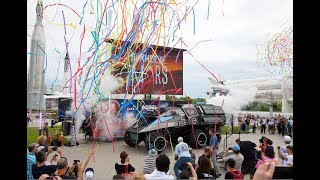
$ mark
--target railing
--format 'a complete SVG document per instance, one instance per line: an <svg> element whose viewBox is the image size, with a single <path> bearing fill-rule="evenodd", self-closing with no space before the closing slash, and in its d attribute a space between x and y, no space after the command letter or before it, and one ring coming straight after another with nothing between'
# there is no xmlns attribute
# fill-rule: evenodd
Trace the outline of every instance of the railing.
<svg viewBox="0 0 320 180"><path fill-rule="evenodd" d="M224 147L223 145L225 151L228 147L227 146L227 141L229 137L233 135L233 123L231 123L231 133L229 134L228 130L226 133L226 138L224 140ZM239 137L240 139L240 134L241 128L239 128Z"/></svg>

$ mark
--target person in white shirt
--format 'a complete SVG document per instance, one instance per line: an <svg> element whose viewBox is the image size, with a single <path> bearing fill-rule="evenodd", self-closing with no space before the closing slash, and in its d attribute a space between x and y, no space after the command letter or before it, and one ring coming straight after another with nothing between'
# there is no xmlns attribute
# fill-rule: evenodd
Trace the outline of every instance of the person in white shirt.
<svg viewBox="0 0 320 180"><path fill-rule="evenodd" d="M144 176L146 180L172 180L175 178L167 171L169 171L170 161L168 157L164 154L159 154L156 160L156 169L150 174L145 174Z"/></svg>
<svg viewBox="0 0 320 180"><path fill-rule="evenodd" d="M264 133L265 135L266 127L266 121L263 117L260 121L261 127L261 134Z"/></svg>
<svg viewBox="0 0 320 180"><path fill-rule="evenodd" d="M189 148L187 144L183 142L183 138L181 137L178 138L178 143L175 148L175 158L176 162L174 166L174 172L176 177L179 178L180 176L179 169L183 170L185 170L180 168L184 166L187 168L187 162L191 162L191 155L189 151Z"/></svg>
<svg viewBox="0 0 320 180"><path fill-rule="evenodd" d="M236 145L233 145L233 146L227 149L224 154L222 159L223 159L224 162L226 162L230 159L233 159L236 163L234 169L237 170L241 171L241 167L243 160L244 162L244 158L243 156L240 152L240 146ZM229 156L227 156L227 154L228 150L232 150L233 152L233 154Z"/></svg>
<svg viewBox="0 0 320 180"><path fill-rule="evenodd" d="M283 161L283 165L287 165L293 167L293 146L291 145L287 145L286 148L286 153L282 154L284 153L281 153L279 145L278 147L278 151L279 159L280 157Z"/></svg>
<svg viewBox="0 0 320 180"><path fill-rule="evenodd" d="M284 138L285 145L284 145L280 148L280 152L283 154L287 153L286 152L286 147L289 145L293 145L291 144L292 138L289 136L285 135ZM283 161L282 160L282 165L285 165Z"/></svg>

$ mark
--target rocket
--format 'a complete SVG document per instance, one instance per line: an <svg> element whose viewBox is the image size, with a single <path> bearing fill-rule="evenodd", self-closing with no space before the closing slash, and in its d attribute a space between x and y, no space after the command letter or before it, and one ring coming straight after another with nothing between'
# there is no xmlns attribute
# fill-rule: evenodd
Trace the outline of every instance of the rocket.
<svg viewBox="0 0 320 180"><path fill-rule="evenodd" d="M33 32L31 42L30 61L30 65L28 75L28 80L27 108L30 110L34 109L39 110L45 110L45 103L44 94L46 91L46 87L44 83L45 74L44 71L44 64L46 56L45 55L45 40L44 31L42 23L43 11L43 5L42 0L37 0L36 13L37 13L36 22Z"/></svg>
<svg viewBox="0 0 320 180"><path fill-rule="evenodd" d="M69 62L70 64L69 60L70 62L69 56L67 51L64 61L64 83L65 87L63 87L63 93L64 95L68 95L68 89L71 88L67 85L68 79L69 77L70 79L69 68Z"/></svg>

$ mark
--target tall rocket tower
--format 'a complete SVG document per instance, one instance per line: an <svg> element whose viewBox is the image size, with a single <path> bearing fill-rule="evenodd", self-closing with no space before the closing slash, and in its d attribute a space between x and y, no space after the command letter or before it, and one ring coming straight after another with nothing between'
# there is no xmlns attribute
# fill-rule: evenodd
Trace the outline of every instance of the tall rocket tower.
<svg viewBox="0 0 320 180"><path fill-rule="evenodd" d="M45 39L43 25L42 26L43 5L42 0L37 1L36 11L37 15L36 19L36 23L33 31L31 43L30 62L29 72L28 79L28 85L27 90L28 88L27 101L27 108L30 110L34 109L37 110L45 110L45 103L44 94L46 91L46 87L44 83L45 74L44 73L45 50Z"/></svg>
<svg viewBox="0 0 320 180"><path fill-rule="evenodd" d="M69 91L67 90L71 90L68 88L70 88L68 84L70 83L67 84L68 80L68 77L70 80L69 67L70 69L69 64L70 63L69 60L70 62L69 56L67 51L64 61L64 79L65 87L63 89L63 93L64 95L68 95Z"/></svg>

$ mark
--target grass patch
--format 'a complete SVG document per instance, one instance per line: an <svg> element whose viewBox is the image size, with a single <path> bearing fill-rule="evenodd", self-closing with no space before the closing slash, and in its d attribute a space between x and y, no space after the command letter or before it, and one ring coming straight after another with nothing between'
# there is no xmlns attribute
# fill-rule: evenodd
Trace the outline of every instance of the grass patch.
<svg viewBox="0 0 320 180"><path fill-rule="evenodd" d="M37 139L39 135L39 131L38 127L28 127L27 130L27 145L31 144L32 143L37 142ZM62 130L62 126L60 125L56 125L54 129L53 127L52 130L49 125L49 132L51 137L51 141L55 136L55 133L57 130L59 134ZM64 142L65 144L69 142L68 141L64 136L63 139L64 137Z"/></svg>
<svg viewBox="0 0 320 180"><path fill-rule="evenodd" d="M226 125L222 127L221 135L222 134L226 135L225 134L227 133L229 126L226 126ZM235 134L239 133L239 131L240 127L238 126L233 126L233 134ZM256 131L260 130L261 128L259 125L257 128L256 126ZM252 125L249 125L249 130L254 128L253 127ZM245 131L240 130L240 133L245 133Z"/></svg>
<svg viewBox="0 0 320 180"><path fill-rule="evenodd" d="M244 131L240 130L240 127L238 126L233 126L233 133L235 134L239 133L239 129L240 131L240 133L244 133ZM222 129L221 134L225 134L224 135L228 132L228 128L230 127L227 126L223 126Z"/></svg>

